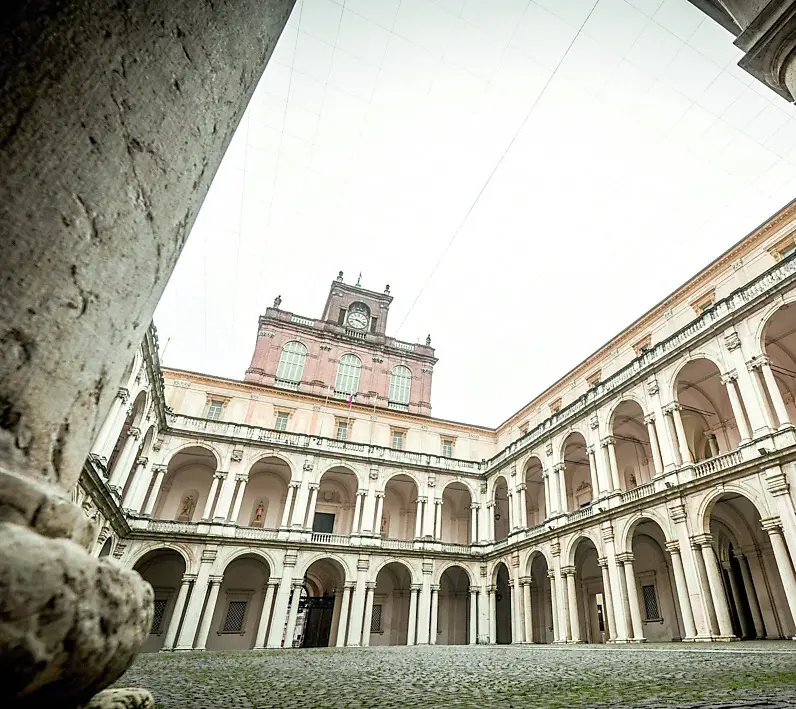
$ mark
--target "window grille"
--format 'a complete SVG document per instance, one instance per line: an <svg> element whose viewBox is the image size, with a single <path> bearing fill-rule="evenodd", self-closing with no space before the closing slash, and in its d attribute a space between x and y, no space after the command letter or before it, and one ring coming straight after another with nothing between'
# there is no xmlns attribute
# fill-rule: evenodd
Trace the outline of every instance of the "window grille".
<svg viewBox="0 0 796 709"><path fill-rule="evenodd" d="M392 436L392 447L401 451L404 447L404 433L400 431L393 431Z"/></svg>
<svg viewBox="0 0 796 709"><path fill-rule="evenodd" d="M651 621L656 620L660 620L660 616L658 606L656 594L654 585L644 585L642 588L642 592L646 616L646 620Z"/></svg>
<svg viewBox="0 0 796 709"><path fill-rule="evenodd" d="M296 341L292 341L287 343L283 346L276 372L276 379L289 382L300 382L302 377L304 367L307 354L307 347L300 342Z"/></svg>
<svg viewBox="0 0 796 709"><path fill-rule="evenodd" d="M373 611L371 619L370 630L371 633L378 633L382 630L381 626L382 622L382 604L377 604L373 606Z"/></svg>
<svg viewBox="0 0 796 709"><path fill-rule="evenodd" d="M410 400L410 396L412 373L408 367L401 365L393 367L391 374L388 398L389 402L400 404L408 404Z"/></svg>
<svg viewBox="0 0 796 709"><path fill-rule="evenodd" d="M284 431L287 429L287 425L289 417L287 413L278 411L275 424L275 429L279 431Z"/></svg>
<svg viewBox="0 0 796 709"><path fill-rule="evenodd" d="M222 632L241 632L243 629L243 625L247 601L230 601L228 607L226 616Z"/></svg>
<svg viewBox="0 0 796 709"><path fill-rule="evenodd" d="M450 458L453 457L453 447L454 445L452 440L447 440L443 439L442 444L442 456Z"/></svg>
<svg viewBox="0 0 796 709"><path fill-rule="evenodd" d="M337 428L336 437L338 440L345 441L348 439L348 422L339 421L337 424Z"/></svg>
<svg viewBox="0 0 796 709"><path fill-rule="evenodd" d="M207 418L214 420L220 420L223 407L223 401L211 400L210 405L207 412Z"/></svg>
<svg viewBox="0 0 796 709"><path fill-rule="evenodd" d="M168 599L156 599L154 602L153 617L150 634L159 634L160 632L168 602Z"/></svg>
<svg viewBox="0 0 796 709"><path fill-rule="evenodd" d="M346 354L341 357L338 368L335 385L335 391L352 395L358 392L362 362L356 355L350 354Z"/></svg>

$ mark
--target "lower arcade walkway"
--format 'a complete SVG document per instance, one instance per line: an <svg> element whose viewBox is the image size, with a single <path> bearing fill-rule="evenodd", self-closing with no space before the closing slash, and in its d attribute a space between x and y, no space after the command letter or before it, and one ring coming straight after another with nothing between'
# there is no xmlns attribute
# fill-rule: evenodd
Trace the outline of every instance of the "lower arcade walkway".
<svg viewBox="0 0 796 709"><path fill-rule="evenodd" d="M686 707L696 709L715 707L784 709L796 705L796 644L783 641L705 645L663 644L611 646L538 646L382 647L250 652L142 654L119 682L119 686L140 686L153 691L159 708L172 709L191 707L246 709L277 707L281 709L444 707L641 707L650 708Z"/></svg>

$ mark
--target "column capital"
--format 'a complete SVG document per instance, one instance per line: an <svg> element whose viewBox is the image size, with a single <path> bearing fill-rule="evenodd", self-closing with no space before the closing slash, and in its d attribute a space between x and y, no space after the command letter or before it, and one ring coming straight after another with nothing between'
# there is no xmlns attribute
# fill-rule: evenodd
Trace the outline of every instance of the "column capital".
<svg viewBox="0 0 796 709"><path fill-rule="evenodd" d="M666 542L665 547L668 552L673 555L680 554L680 546L679 541L673 540Z"/></svg>
<svg viewBox="0 0 796 709"><path fill-rule="evenodd" d="M287 486L294 489L294 491L298 489L301 485L301 481L291 481Z"/></svg>
<svg viewBox="0 0 796 709"><path fill-rule="evenodd" d="M214 474L214 478L218 479L219 480L223 480L225 479L227 475L227 471L216 471Z"/></svg>
<svg viewBox="0 0 796 709"><path fill-rule="evenodd" d="M472 504L468 507L472 510L479 510L480 508L480 503L473 502L475 503L470 503Z"/></svg>
<svg viewBox="0 0 796 709"><path fill-rule="evenodd" d="M279 584L279 580L278 579L274 580L269 579L269 581L265 584L265 588L271 587L272 588L277 588Z"/></svg>
<svg viewBox="0 0 796 709"><path fill-rule="evenodd" d="M612 542L615 536L613 528L609 526L605 527L601 527L601 535L604 542Z"/></svg>
<svg viewBox="0 0 796 709"><path fill-rule="evenodd" d="M670 516L673 522L677 523L685 521L687 516L686 509L684 504L675 504L677 505L672 505L668 508Z"/></svg>
<svg viewBox="0 0 796 709"><path fill-rule="evenodd" d="M367 582L366 583L366 589L371 590L375 590L377 583L376 581L369 581Z"/></svg>
<svg viewBox="0 0 796 709"><path fill-rule="evenodd" d="M316 490L315 491L319 490L320 484L318 483L310 483L309 482L308 487L310 491Z"/></svg>
<svg viewBox="0 0 796 709"><path fill-rule="evenodd" d="M137 440L141 437L142 433L141 429L137 427L130 426L128 430L128 434L130 438Z"/></svg>
<svg viewBox="0 0 796 709"><path fill-rule="evenodd" d="M682 411L682 406L678 401L674 401L662 407L663 413L667 415L672 414L676 411Z"/></svg>
<svg viewBox="0 0 796 709"><path fill-rule="evenodd" d="M494 507L495 506L495 502L494 500L490 500L486 502L486 508L489 509Z"/></svg>
<svg viewBox="0 0 796 709"><path fill-rule="evenodd" d="M763 530L769 533L769 535L774 534L782 534L781 521L779 516L773 516L761 520L761 526Z"/></svg>
<svg viewBox="0 0 796 709"><path fill-rule="evenodd" d="M519 580L521 585L526 586L524 585L531 586L532 584L532 577L530 576L523 576L519 578Z"/></svg>
<svg viewBox="0 0 796 709"><path fill-rule="evenodd" d="M152 472L156 474L165 474L167 470L167 465L165 464L153 464L152 468Z"/></svg>
<svg viewBox="0 0 796 709"><path fill-rule="evenodd" d="M438 592L440 589L440 584L431 584L430 588L432 592Z"/></svg>
<svg viewBox="0 0 796 709"><path fill-rule="evenodd" d="M553 467L553 471L557 473L565 471L566 467L564 462L557 462Z"/></svg>
<svg viewBox="0 0 796 709"><path fill-rule="evenodd" d="M145 456L139 456L136 461L136 465L145 467L148 463L148 458Z"/></svg>
<svg viewBox="0 0 796 709"><path fill-rule="evenodd" d="M711 534L702 533L702 534L694 535L690 538L693 544L700 547L708 547L712 546L713 539Z"/></svg>
<svg viewBox="0 0 796 709"><path fill-rule="evenodd" d="M417 503L420 504L426 504L427 502L427 497L425 496L418 496L417 499Z"/></svg>
<svg viewBox="0 0 796 709"><path fill-rule="evenodd" d="M601 568L608 568L609 564L608 559L607 557L599 557L598 560L598 566Z"/></svg>
<svg viewBox="0 0 796 709"><path fill-rule="evenodd" d="M477 596L480 592L478 588L472 586L469 588L469 592L471 596Z"/></svg>
<svg viewBox="0 0 796 709"><path fill-rule="evenodd" d="M523 483L518 484L516 489L520 492L528 490L527 489L527 484L523 482Z"/></svg>
<svg viewBox="0 0 796 709"><path fill-rule="evenodd" d="M595 445L593 444L588 444L586 447L587 452L589 456L595 455Z"/></svg>
<svg viewBox="0 0 796 709"><path fill-rule="evenodd" d="M418 592L422 589L422 584L417 583L413 583L411 584L410 585L410 592Z"/></svg>
<svg viewBox="0 0 796 709"><path fill-rule="evenodd" d="M377 490L375 493L375 497L378 498L384 498L385 496L385 491L383 490Z"/></svg>
<svg viewBox="0 0 796 709"><path fill-rule="evenodd" d="M751 371L762 368L764 366L770 366L771 362L770 358L764 354L756 355L746 362L747 368Z"/></svg>
<svg viewBox="0 0 796 709"><path fill-rule="evenodd" d="M573 565L569 565L567 566L563 566L560 570L562 574L566 576L570 576L570 575L574 576L576 572L575 566Z"/></svg>
<svg viewBox="0 0 796 709"><path fill-rule="evenodd" d="M356 582L354 581L346 581L344 584L344 590L349 589L347 590L352 590L355 588Z"/></svg>
<svg viewBox="0 0 796 709"><path fill-rule="evenodd" d="M496 593L497 591L497 586L493 584L487 587L487 593L491 595Z"/></svg>
<svg viewBox="0 0 796 709"><path fill-rule="evenodd" d="M117 398L121 399L123 404L127 402L130 397L130 391L126 388L119 388L117 392Z"/></svg>
<svg viewBox="0 0 796 709"><path fill-rule="evenodd" d="M737 370L733 369L726 372L721 375L721 383L726 386L733 382L737 380L738 376Z"/></svg>
<svg viewBox="0 0 796 709"><path fill-rule="evenodd" d="M235 476L236 481L241 482L248 482L248 473L243 472L245 473L237 473Z"/></svg>
<svg viewBox="0 0 796 709"><path fill-rule="evenodd" d="M367 495L368 491L367 489L358 489L356 493L357 496L365 497Z"/></svg>
<svg viewBox="0 0 796 709"><path fill-rule="evenodd" d="M223 581L223 575L211 575L208 580L209 585L211 586L214 584L221 584Z"/></svg>
<svg viewBox="0 0 796 709"><path fill-rule="evenodd" d="M191 582L192 581L196 581L197 577L197 573L186 573L184 574L183 574L181 582L183 585Z"/></svg>
<svg viewBox="0 0 796 709"><path fill-rule="evenodd" d="M615 440L614 436L607 436L600 440L600 442L602 447L606 447L610 445L614 445L615 444Z"/></svg>
<svg viewBox="0 0 796 709"><path fill-rule="evenodd" d="M654 424L656 420L656 416L654 412L653 413L649 413L644 416L644 421L646 425Z"/></svg>
<svg viewBox="0 0 796 709"><path fill-rule="evenodd" d="M616 560L620 563L625 564L627 563L632 564L634 560L634 555L630 552L624 552L616 555Z"/></svg>
<svg viewBox="0 0 796 709"><path fill-rule="evenodd" d="M548 578L552 581L554 581L556 577L555 571L551 570L549 570L547 574Z"/></svg>

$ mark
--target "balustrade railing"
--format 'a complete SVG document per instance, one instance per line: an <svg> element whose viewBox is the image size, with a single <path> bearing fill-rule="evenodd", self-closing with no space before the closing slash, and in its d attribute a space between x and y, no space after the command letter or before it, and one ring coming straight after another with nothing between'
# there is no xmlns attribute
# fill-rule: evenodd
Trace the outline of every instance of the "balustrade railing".
<svg viewBox="0 0 796 709"><path fill-rule="evenodd" d="M339 545L346 546L350 545L350 537L347 535L313 532L310 540L314 543L333 545Z"/></svg>
<svg viewBox="0 0 796 709"><path fill-rule="evenodd" d="M411 540L403 540L382 538L381 543L381 547L385 549L402 550L411 550L414 546L414 542Z"/></svg>
<svg viewBox="0 0 796 709"><path fill-rule="evenodd" d="M579 509L568 514L568 522L574 522L586 518L593 516L594 512L594 506L590 504L590 506Z"/></svg>
<svg viewBox="0 0 796 709"><path fill-rule="evenodd" d="M162 533L170 533L193 534L197 533L198 522L184 522L172 520L164 520L150 519L147 525L147 531Z"/></svg>
<svg viewBox="0 0 796 709"><path fill-rule="evenodd" d="M469 544L447 543L443 542L441 546L441 551L446 553L465 554L471 554L471 548Z"/></svg>
<svg viewBox="0 0 796 709"><path fill-rule="evenodd" d="M727 469L742 462L742 457L739 450L735 450L728 453L723 454L694 465L694 477L700 477Z"/></svg>
<svg viewBox="0 0 796 709"><path fill-rule="evenodd" d="M653 494L655 490L654 483L647 483L622 493L622 498L623 502L629 502L644 498L649 495Z"/></svg>
<svg viewBox="0 0 796 709"><path fill-rule="evenodd" d="M258 540L276 540L278 537L278 529L267 529L252 527L237 527L235 530L235 538Z"/></svg>

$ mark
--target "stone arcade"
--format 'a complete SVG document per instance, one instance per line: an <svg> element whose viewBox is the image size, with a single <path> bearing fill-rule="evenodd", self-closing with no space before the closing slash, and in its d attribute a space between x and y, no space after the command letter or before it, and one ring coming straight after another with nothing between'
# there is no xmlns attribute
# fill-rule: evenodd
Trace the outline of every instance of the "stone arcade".
<svg viewBox="0 0 796 709"><path fill-rule="evenodd" d="M494 431L423 418L422 368L419 356L390 376L390 392L377 393L372 439L368 406L326 407L307 418L313 380L289 395L265 382L233 383L173 372L164 393L149 333L128 377L121 377L139 343L233 132L292 8L292 0L127 3L124 8L85 1L14 0L0 29L0 145L5 258L0 261L0 585L3 589L0 653L7 706L82 706L123 672L142 643L190 648L209 644L279 645L281 636L320 643L327 634L337 643L518 640L641 639L654 630L686 638L790 635L796 594L790 555L795 533L789 485L792 406L787 380L787 308L790 259L775 267L749 256L716 288L717 302L684 330L672 334L690 305L652 316L651 347L624 370L614 370L628 356L627 343L594 359L552 390ZM693 1L738 36L749 71L786 97L794 96L793 4ZM147 692L121 692L93 700L147 704ZM167 417L162 396L184 391L185 410ZM139 576L84 549L140 569L155 581L155 597ZM358 367L347 360L342 391L350 389ZM644 447L646 429L650 455L633 467L633 451ZM212 417L194 399L216 394ZM115 449L108 481L101 460ZM335 520L331 532L314 531L317 510L321 526ZM740 294L723 300L732 278ZM702 283L681 293L703 297ZM95 454L79 473L92 439ZM612 399L621 399L624 414L610 409ZM251 377L270 372L255 361ZM276 400L287 409L273 419Z"/></svg>
<svg viewBox="0 0 796 709"><path fill-rule="evenodd" d="M284 310L281 299L260 318L250 367L242 382L160 367L151 329L92 448L77 501L99 518L93 553L111 554L153 586L155 613L144 651L295 647L491 643L607 643L792 638L796 633L796 515L791 490L796 472L796 208L793 202L495 430L429 416L435 353L431 346L398 341L386 335L392 295L346 284L341 273L332 283L320 319Z"/></svg>

